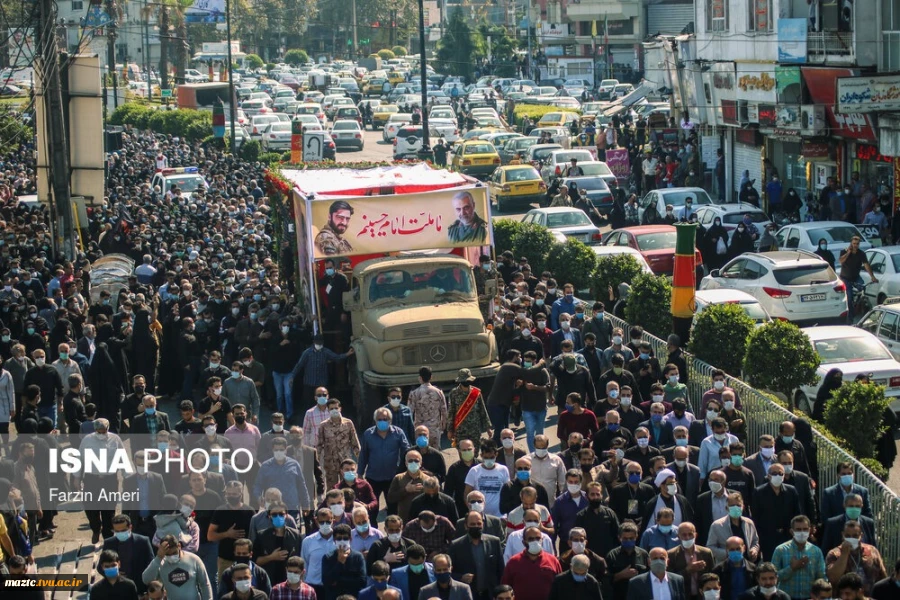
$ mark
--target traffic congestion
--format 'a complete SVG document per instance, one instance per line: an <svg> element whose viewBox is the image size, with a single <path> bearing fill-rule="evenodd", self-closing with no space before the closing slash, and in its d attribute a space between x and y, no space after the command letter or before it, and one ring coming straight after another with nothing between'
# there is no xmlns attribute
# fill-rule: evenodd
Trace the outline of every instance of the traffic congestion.
<svg viewBox="0 0 900 600"><path fill-rule="evenodd" d="M447 75L411 56L374 62L338 60L235 71L234 153L223 144L126 126L118 149L107 153L104 200L88 208L77 257L67 259L53 251L54 216L34 198L38 165L33 144L24 140L2 157L0 264L4 279L0 299L0 577L76 574L83 578L73 597L169 600L564 600L749 600L896 599L900 582L899 544L883 535L898 485L873 489L856 459L826 460L814 433L843 384L879 385L891 404L876 432L877 459L888 474L896 459L900 385L900 232L890 192L857 176L802 195L774 171L726 189L724 150L702 159L699 128L646 80L532 79L520 64L515 77ZM774 425L730 384L742 373L700 372L687 350L691 330L655 338L645 322L625 320L632 280L610 280L609 290L584 289L544 266L546 256L496 242L502 220L548 232L553 246L586 246L596 261L628 260L640 275L677 280L687 259L694 318L718 305L738 305L758 328L779 320L799 326L819 360L814 381L790 391L790 412ZM54 598L47 587L13 597ZM312 137L323 141L312 156L304 149ZM681 243L684 226L690 224L693 244Z"/></svg>

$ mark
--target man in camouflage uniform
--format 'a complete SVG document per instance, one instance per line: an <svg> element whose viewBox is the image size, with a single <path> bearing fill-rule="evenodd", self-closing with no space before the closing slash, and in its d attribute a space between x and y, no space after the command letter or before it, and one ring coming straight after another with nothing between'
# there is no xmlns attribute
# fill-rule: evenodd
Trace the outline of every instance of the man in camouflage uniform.
<svg viewBox="0 0 900 600"><path fill-rule="evenodd" d="M350 219L354 211L350 204L343 200L339 200L332 203L329 208L329 218L327 223L316 236L315 241L316 250L322 255L345 255L352 252L352 247L349 242L342 237L349 226Z"/></svg>
<svg viewBox="0 0 900 600"><path fill-rule="evenodd" d="M451 243L485 244L487 237L487 224L477 213L474 198L470 192L466 191L455 194L452 200L453 207L458 219L448 227L448 238Z"/></svg>
<svg viewBox="0 0 900 600"><path fill-rule="evenodd" d="M323 467L325 483L325 489L330 489L342 480L341 463L345 458L354 458L358 456L361 448L353 421L341 415L341 402L335 398L329 398L327 406L331 416L319 425L317 444L316 448Z"/></svg>
<svg viewBox="0 0 900 600"><path fill-rule="evenodd" d="M490 280L497 280L497 289L502 289L503 283L499 277L498 270L493 266L490 255L481 255L479 259L479 268L474 269L474 274L479 305L483 318L487 321L490 315L488 308L492 296L486 293L486 282Z"/></svg>
<svg viewBox="0 0 900 600"><path fill-rule="evenodd" d="M440 443L441 433L446 429L448 417L446 400L442 391L430 383L432 372L429 367L423 366L419 371L420 386L412 390L409 394L407 404L413 416L414 427L425 425L429 431L429 445L440 450Z"/></svg>
<svg viewBox="0 0 900 600"><path fill-rule="evenodd" d="M477 445L483 433L490 432L490 419L480 390L472 385L476 380L469 369L464 368L459 370L456 381L458 385L449 394L449 412L448 435L456 444L461 440L467 439L472 441ZM475 398L474 406L465 401L469 398L471 392ZM457 415L464 409L468 413L460 416L461 422L457 423Z"/></svg>

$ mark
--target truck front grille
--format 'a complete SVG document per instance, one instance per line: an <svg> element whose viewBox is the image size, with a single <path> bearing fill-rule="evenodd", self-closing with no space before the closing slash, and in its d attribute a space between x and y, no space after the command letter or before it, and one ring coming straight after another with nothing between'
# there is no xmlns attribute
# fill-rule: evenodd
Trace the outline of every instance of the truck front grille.
<svg viewBox="0 0 900 600"><path fill-rule="evenodd" d="M415 365L431 365L473 360L472 342L464 341L451 342L429 343L416 345L404 346L402 350L403 358L403 364L408 366Z"/></svg>

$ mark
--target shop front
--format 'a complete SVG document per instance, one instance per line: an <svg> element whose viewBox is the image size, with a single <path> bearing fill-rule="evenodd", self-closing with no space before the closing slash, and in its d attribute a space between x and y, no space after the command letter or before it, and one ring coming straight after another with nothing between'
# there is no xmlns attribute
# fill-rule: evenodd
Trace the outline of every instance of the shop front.
<svg viewBox="0 0 900 600"><path fill-rule="evenodd" d="M740 182L746 172L765 202L765 186L772 173L766 173L763 166L763 151L766 145L761 134L771 133L777 125L777 95L774 65L763 63L737 63L735 75L736 80L735 93L738 115L738 121L742 128L736 141L734 162L739 191Z"/></svg>

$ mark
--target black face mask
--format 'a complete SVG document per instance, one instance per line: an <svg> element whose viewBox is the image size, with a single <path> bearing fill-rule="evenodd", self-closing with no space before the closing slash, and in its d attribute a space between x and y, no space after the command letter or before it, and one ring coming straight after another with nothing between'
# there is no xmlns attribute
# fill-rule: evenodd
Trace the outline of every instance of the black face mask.
<svg viewBox="0 0 900 600"><path fill-rule="evenodd" d="M592 509L596 509L599 508L602 504L602 500L596 499L589 499L589 505Z"/></svg>
<svg viewBox="0 0 900 600"><path fill-rule="evenodd" d="M468 529L468 533L471 537L475 539L479 539L481 538L483 529L478 527L469 527Z"/></svg>
<svg viewBox="0 0 900 600"><path fill-rule="evenodd" d="M235 423L240 424L244 424L246 420L246 417L242 415L235 415L234 417Z"/></svg>

